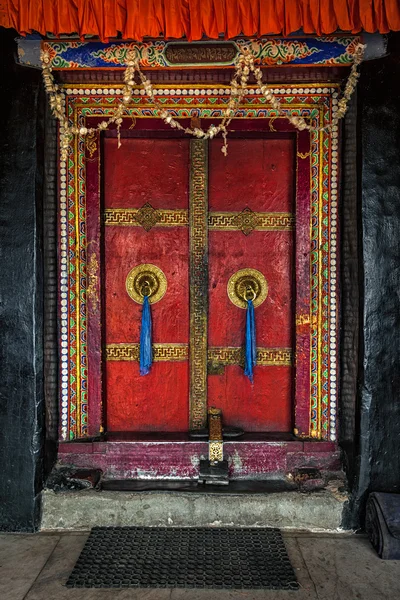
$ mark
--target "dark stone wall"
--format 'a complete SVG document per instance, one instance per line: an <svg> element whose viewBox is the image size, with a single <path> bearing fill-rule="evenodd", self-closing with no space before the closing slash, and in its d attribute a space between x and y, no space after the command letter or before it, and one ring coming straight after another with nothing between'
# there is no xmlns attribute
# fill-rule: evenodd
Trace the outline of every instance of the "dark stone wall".
<svg viewBox="0 0 400 600"><path fill-rule="evenodd" d="M0 387L0 449L1 463L0 486L0 530L31 531L38 527L40 514L39 494L42 482L43 415L43 294L42 229L44 98L39 71L15 65L14 55L17 50L13 41L16 32L0 29L2 63L3 67L0 154L0 361L1 368Z"/></svg>
<svg viewBox="0 0 400 600"><path fill-rule="evenodd" d="M359 382L355 429L357 452L353 464L353 492L345 525L354 526L362 525L366 498L371 491L400 492L400 34L391 34L389 41L389 56L363 64L358 91L359 135L361 166L359 185L359 247L360 331Z"/></svg>

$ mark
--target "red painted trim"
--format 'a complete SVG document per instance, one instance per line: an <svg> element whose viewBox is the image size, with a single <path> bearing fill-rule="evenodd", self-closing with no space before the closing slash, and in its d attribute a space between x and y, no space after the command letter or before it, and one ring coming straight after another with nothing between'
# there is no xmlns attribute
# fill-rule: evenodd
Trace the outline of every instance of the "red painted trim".
<svg viewBox="0 0 400 600"><path fill-rule="evenodd" d="M297 134L296 171L296 237L295 248L296 308L295 315L296 319L295 328L296 333L295 348L296 373L295 388L295 424L296 434L302 436L308 436L310 428L310 323L310 223L311 199L310 156L311 142L309 132L304 131Z"/></svg>
<svg viewBox="0 0 400 600"><path fill-rule="evenodd" d="M86 174L86 218L87 236L86 259L87 271L86 275L87 281L87 324L88 338L87 342L88 356L88 436L98 435L102 430L103 423L102 404L102 371L101 298L101 217L100 194L101 190L100 163L100 136L97 132L93 140L93 145L86 144L85 160ZM87 119L87 126L90 127L98 123L98 119Z"/></svg>
<svg viewBox="0 0 400 600"><path fill-rule="evenodd" d="M208 457L208 446L207 442L183 441L120 441L108 441L92 443L60 443L59 463L63 465L73 465L80 468L91 468L102 469L104 478L163 479L197 479L199 472L199 459ZM327 471L340 470L340 455L335 445L326 442L278 441L243 441L224 442L224 455L229 464L229 474L232 479L243 479L278 473L289 473L299 467L312 467Z"/></svg>
<svg viewBox="0 0 400 600"><path fill-rule="evenodd" d="M304 441L303 446L304 452L307 453L330 452L334 452L337 450L337 446L335 442L319 441Z"/></svg>
<svg viewBox="0 0 400 600"><path fill-rule="evenodd" d="M73 454L84 455L93 453L93 446L92 442L85 442L80 443L76 442L59 442L58 453L60 455L69 454L67 455Z"/></svg>

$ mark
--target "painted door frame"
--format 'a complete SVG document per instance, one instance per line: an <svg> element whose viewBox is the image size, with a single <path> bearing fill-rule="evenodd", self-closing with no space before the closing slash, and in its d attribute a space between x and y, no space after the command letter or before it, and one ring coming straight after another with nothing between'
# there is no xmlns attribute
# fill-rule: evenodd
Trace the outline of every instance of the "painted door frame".
<svg viewBox="0 0 400 600"><path fill-rule="evenodd" d="M338 311L337 267L338 128L334 126L331 132L296 132L284 118L280 118L253 87L240 108L238 115L240 119L260 119L266 131L294 132L297 137L296 263L296 387L295 436L300 438L336 441L336 404ZM60 307L61 333L61 441L94 436L102 431L101 382L101 322L100 183L101 160L99 138L95 135L88 138L78 137L71 140L67 162L60 161ZM228 85L175 86L157 85L156 89L165 106L175 111L176 116L183 119L193 116L204 118L219 118L228 100ZM331 120L333 107L337 100L337 84L304 85L282 85L274 90L288 113L303 116L316 126L325 125ZM72 123L90 127L110 112L118 100L119 84L89 88L83 85L66 86L66 111ZM128 109L127 126L140 119L152 119L157 116L147 100L138 94Z"/></svg>

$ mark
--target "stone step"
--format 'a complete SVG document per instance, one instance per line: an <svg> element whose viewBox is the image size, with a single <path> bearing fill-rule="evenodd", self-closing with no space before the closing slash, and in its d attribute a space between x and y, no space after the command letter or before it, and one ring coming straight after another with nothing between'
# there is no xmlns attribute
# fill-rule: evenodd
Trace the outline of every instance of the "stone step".
<svg viewBox="0 0 400 600"><path fill-rule="evenodd" d="M343 509L347 498L331 485L331 489L310 493L291 491L271 493L208 493L205 489L203 492L143 491L134 492L85 490L56 493L51 490L42 491L42 530L88 530L95 526L211 526L268 527L313 531L338 531L341 526Z"/></svg>

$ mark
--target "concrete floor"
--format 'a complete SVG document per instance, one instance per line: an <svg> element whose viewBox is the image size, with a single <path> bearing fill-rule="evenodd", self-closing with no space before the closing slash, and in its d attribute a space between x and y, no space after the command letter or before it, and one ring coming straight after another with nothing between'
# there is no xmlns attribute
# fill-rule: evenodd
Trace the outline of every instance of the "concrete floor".
<svg viewBox="0 0 400 600"><path fill-rule="evenodd" d="M347 534L301 534L285 532L284 537L288 552L300 584L300 591L282 592L257 590L251 591L221 591L172 589L104 590L95 589L75 590L65 588L64 584L84 544L88 533L43 533L32 535L0 534L0 600L110 600L114 599L123 600L255 600L259 599L296 600L314 599L319 600L386 600L400 598L400 561L383 561L378 558L365 537Z"/></svg>

